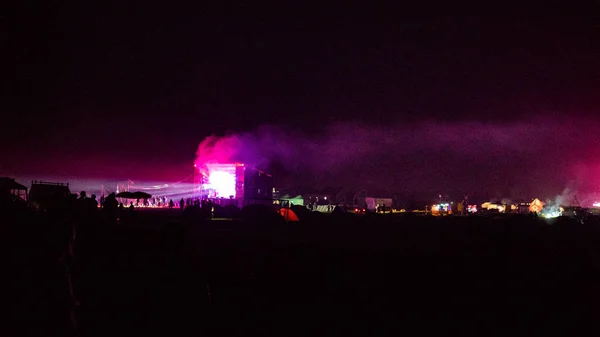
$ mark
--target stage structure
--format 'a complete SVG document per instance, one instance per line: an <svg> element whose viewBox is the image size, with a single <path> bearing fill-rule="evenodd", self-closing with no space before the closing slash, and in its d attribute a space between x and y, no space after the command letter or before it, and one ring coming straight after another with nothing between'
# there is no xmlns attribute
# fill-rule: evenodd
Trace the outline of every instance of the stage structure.
<svg viewBox="0 0 600 337"><path fill-rule="evenodd" d="M194 168L199 171L194 174L194 195L198 198L205 200L212 200L216 203L221 204L232 204L242 207L249 204L259 203L272 204L273 200L273 179L271 175L255 168L252 168L242 163L213 163L211 164L205 164L199 167Z"/></svg>

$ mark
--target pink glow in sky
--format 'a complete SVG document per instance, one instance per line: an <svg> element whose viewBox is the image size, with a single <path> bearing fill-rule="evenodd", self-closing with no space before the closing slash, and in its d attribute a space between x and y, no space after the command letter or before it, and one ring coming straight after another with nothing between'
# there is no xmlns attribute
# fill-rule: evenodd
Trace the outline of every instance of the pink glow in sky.
<svg viewBox="0 0 600 337"><path fill-rule="evenodd" d="M396 193L410 197L414 195L427 197L447 192L452 197L469 192L473 198L481 197L484 201L495 198L527 199L537 197L543 200L557 196L567 188L584 203L584 195L590 195L590 205L600 199L600 122L578 118L551 118L547 116L543 119L513 120L502 123L489 123L469 121L445 122L437 121L401 124L396 123L385 126L354 123L336 123L323 125L322 131L307 134L292 128L265 126L252 131L207 137L199 144L195 160L197 172L211 163L245 163L273 173L276 187L311 186L317 187L340 186L350 191L364 190L367 194L387 196ZM91 181L97 189L102 182L132 180L170 183L188 178L189 183L194 170L192 152L182 158L176 157L167 149L147 149L125 152L116 148L90 147L86 152L69 154L44 152L24 153L20 161L0 162L0 174L17 178L24 184L31 179L42 179L54 181Z"/></svg>
<svg viewBox="0 0 600 337"><path fill-rule="evenodd" d="M535 119L529 120L510 120L504 123L488 123L471 121L451 122L425 122L376 126L357 123L336 123L324 126L324 132L309 135L295 131L272 126L263 126L251 132L237 133L207 137L198 146L196 162L199 166L211 162L242 162L268 169L273 166L277 171L273 172L278 186L342 186L350 190L364 190L372 194L388 195L392 193L434 195L448 190L456 194L468 193L486 198L553 198L567 188L582 199L582 195L600 191L600 161L597 157L600 142L599 123L595 121L559 118Z"/></svg>

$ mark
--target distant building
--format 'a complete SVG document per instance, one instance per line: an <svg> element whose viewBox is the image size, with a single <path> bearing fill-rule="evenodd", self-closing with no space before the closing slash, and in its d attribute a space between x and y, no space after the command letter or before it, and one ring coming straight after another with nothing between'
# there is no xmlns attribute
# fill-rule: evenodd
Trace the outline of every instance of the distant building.
<svg viewBox="0 0 600 337"><path fill-rule="evenodd" d="M272 175L254 168L246 168L243 172L243 205L262 203L269 205L273 205L273 179Z"/></svg>
<svg viewBox="0 0 600 337"><path fill-rule="evenodd" d="M27 199L27 187L21 184L17 183L14 179L6 177L0 177L0 197L4 200L13 200L16 198L26 201Z"/></svg>
<svg viewBox="0 0 600 337"><path fill-rule="evenodd" d="M276 200L280 199L280 191L278 189L274 188L273 189L273 193L272 191L273 197L273 199Z"/></svg>
<svg viewBox="0 0 600 337"><path fill-rule="evenodd" d="M392 206L392 202L393 202L392 198L386 198L367 197L365 200L367 210L372 211L378 211L380 207L383 207L389 210Z"/></svg>
<svg viewBox="0 0 600 337"><path fill-rule="evenodd" d="M523 202L516 205L516 213L523 214L525 214L530 213L530 209L531 203L529 202Z"/></svg>
<svg viewBox="0 0 600 337"><path fill-rule="evenodd" d="M52 206L53 204L70 196L71 194L68 183L33 181L29 194L29 201L31 205L40 209L46 209Z"/></svg>
<svg viewBox="0 0 600 337"><path fill-rule="evenodd" d="M582 207L574 206L567 206L565 207L559 207L560 213L560 215L564 216L573 217L578 217L583 216L586 212Z"/></svg>

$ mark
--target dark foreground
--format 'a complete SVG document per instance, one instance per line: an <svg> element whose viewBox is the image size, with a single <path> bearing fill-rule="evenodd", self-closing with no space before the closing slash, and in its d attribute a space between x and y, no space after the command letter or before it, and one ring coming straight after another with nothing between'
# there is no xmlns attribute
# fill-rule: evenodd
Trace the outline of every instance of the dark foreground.
<svg viewBox="0 0 600 337"><path fill-rule="evenodd" d="M68 241L64 218L29 213L7 214L2 223L3 285L1 290L2 336L129 336L146 335L169 336L405 335L592 335L597 333L600 259L600 221L590 218L585 224L561 218L552 225L532 217L472 218L435 218L404 216L345 216L315 217L299 223L283 223L274 218L227 221L203 221L193 215L174 210L139 212L123 217L120 225L112 227L100 212L77 218L77 237L72 268L75 295L80 303L76 307L69 304L69 286L59 259ZM75 312L76 331L70 322L69 312Z"/></svg>

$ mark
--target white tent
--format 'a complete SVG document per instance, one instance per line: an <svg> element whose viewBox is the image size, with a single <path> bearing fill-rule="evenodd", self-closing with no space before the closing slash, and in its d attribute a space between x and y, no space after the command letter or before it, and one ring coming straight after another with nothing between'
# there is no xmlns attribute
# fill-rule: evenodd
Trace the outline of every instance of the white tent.
<svg viewBox="0 0 600 337"><path fill-rule="evenodd" d="M293 197L291 197L287 194L281 197L282 202L283 201L288 201L290 205L295 205L304 206L304 198L300 195Z"/></svg>

